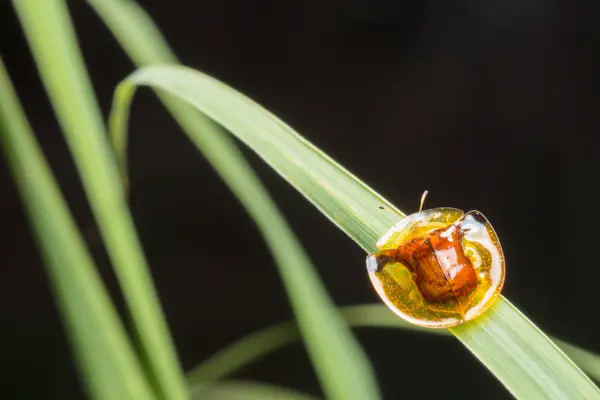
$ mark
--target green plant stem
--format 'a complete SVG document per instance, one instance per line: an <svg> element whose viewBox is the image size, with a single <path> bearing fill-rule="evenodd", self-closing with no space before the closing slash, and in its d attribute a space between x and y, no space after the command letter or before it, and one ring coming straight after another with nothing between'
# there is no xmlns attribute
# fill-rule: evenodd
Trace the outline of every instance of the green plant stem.
<svg viewBox="0 0 600 400"><path fill-rule="evenodd" d="M139 69L117 88L113 115L127 114L133 85L144 85L164 91L186 101L222 125L251 148L283 177L291 183L362 247L370 252L375 250L375 238L382 236L387 228L383 229L390 213L395 214L398 222L404 215L393 210L382 214L376 204L388 204L371 189L351 175L272 114L242 94L201 72L180 66L150 66ZM600 391L588 377L538 328L501 295L496 302L484 315L450 330L516 397L531 398L569 398L573 397L600 398ZM112 131L118 137L126 134L125 130Z"/></svg>
<svg viewBox="0 0 600 400"><path fill-rule="evenodd" d="M81 237L42 152L27 121L1 60L0 61L0 146L21 196L36 240L40 250L58 307L79 367L84 387L91 399L151 400L155 398L127 336Z"/></svg>
<svg viewBox="0 0 600 400"><path fill-rule="evenodd" d="M66 5L64 0L13 0L14 5L37 64L41 76L72 153L84 187L121 286L140 342L143 356L152 380L160 394L160 398L182 400L188 398L185 382L160 306L130 215L102 120L75 36Z"/></svg>
<svg viewBox="0 0 600 400"><path fill-rule="evenodd" d="M274 203L231 139L214 124L187 105L169 96L160 95L162 101L192 141L207 159L242 203L259 227L275 259L299 325L322 386L329 399L355 400L379 399L375 376L367 358L349 329L341 319L309 260ZM115 0L90 0L90 2L137 65L177 61L168 46L148 16L134 3ZM122 176L126 177L126 152L127 142L124 136L112 135L113 141L122 171ZM127 117L123 115L111 121L118 127L126 127Z"/></svg>

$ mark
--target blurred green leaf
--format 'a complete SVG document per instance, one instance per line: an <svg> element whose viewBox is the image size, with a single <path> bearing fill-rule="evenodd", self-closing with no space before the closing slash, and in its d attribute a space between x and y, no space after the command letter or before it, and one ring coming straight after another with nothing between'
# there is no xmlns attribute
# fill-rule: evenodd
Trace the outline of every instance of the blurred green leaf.
<svg viewBox="0 0 600 400"><path fill-rule="evenodd" d="M362 239L367 238L374 244L379 237L373 236L374 230L384 232L397 221L399 216L405 216L390 203L356 178L300 136L295 135L294 150L302 151L299 155L274 166L275 170L281 174L342 230L360 244ZM179 63L176 58L150 18L135 2L126 0L87 0L111 30L119 42L138 66L157 64L174 64ZM185 130L195 129L195 124L202 125L208 130L208 122L200 122L205 120L198 115L193 122L191 117L184 118L172 102L165 104ZM378 211L378 218L374 220L364 220L362 216L369 216L373 209ZM125 137L113 137L119 149L125 146ZM343 192L334 192L327 182L339 182L334 188ZM300 177L311 174L312 179L306 180ZM264 158L269 163L275 161ZM312 191L313 185L319 189ZM302 168L306 164L311 168ZM205 157L210 156L204 151ZM352 219L346 216L353 215Z"/></svg>
<svg viewBox="0 0 600 400"><path fill-rule="evenodd" d="M210 121L185 104L167 96L160 96L163 102L193 142L222 177L256 222L272 252L278 266L296 317L321 383L328 398L345 400L352 399L366 400L379 398L375 377L367 358L349 329L341 319L307 256L264 188L231 139ZM142 64L174 59L166 44L148 17L135 3L110 0L89 0L92 5L136 63ZM123 177L126 177L126 140L124 136L113 137L113 142L118 154ZM114 119L113 123L126 125L126 115L122 114Z"/></svg>
<svg viewBox="0 0 600 400"><path fill-rule="evenodd" d="M207 386L197 383L192 385L191 389L192 393L192 400L266 400L317 400L317 398L278 386L249 381L226 381Z"/></svg>
<svg viewBox="0 0 600 400"><path fill-rule="evenodd" d="M43 154L27 121L1 60L0 61L0 145L22 199L44 261L53 292L80 369L84 385L90 397L94 399L150 400L155 398L121 323L74 222Z"/></svg>
<svg viewBox="0 0 600 400"><path fill-rule="evenodd" d="M162 398L169 399L184 399L188 397L184 379L138 239L125 199L117 169L102 119L77 42L68 11L64 0L13 0L14 6L37 64L40 75L45 86L74 159L124 295L141 345L145 365Z"/></svg>
<svg viewBox="0 0 600 400"><path fill-rule="evenodd" d="M296 325L291 321L274 325L253 333L236 341L207 359L188 373L188 380L195 383L210 382L223 378L236 372L248 364L260 360L270 353L299 339L299 333ZM398 317L383 304L367 304L339 308L340 312L350 326L359 327L393 328L413 331L421 333L434 334L446 337L452 337L447 329L427 329L409 323ZM554 338L559 347L596 381L600 381L600 356L558 339Z"/></svg>
<svg viewBox="0 0 600 400"><path fill-rule="evenodd" d="M113 111L114 126L112 132L118 141L124 141L126 116L136 85L143 85L158 89L184 100L230 131L255 152L368 252L375 250L375 242L387 229L404 216L378 195L265 109L235 90L203 73L179 66L151 66L141 68L125 80L117 89ZM548 338L530 321L502 296L491 309L481 317L449 330L517 397L532 398L600 398L600 392L590 379Z"/></svg>

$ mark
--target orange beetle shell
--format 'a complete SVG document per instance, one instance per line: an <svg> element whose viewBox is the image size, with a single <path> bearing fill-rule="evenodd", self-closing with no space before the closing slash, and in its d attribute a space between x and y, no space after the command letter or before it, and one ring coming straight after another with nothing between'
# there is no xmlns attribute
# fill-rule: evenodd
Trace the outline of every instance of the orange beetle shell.
<svg viewBox="0 0 600 400"><path fill-rule="evenodd" d="M438 328L454 326L474 318L484 312L493 302L503 286L505 269L503 253L497 236L486 218L476 210L463 215L462 211L450 208L439 208L416 213L406 218L392 228L377 244L380 251L367 257L367 268L373 284L383 300L394 312L410 322L425 327Z"/></svg>

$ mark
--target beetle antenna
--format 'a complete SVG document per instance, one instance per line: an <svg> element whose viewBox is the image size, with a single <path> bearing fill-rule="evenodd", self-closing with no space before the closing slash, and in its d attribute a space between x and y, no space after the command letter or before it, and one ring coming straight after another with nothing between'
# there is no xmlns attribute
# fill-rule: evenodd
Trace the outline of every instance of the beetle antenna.
<svg viewBox="0 0 600 400"><path fill-rule="evenodd" d="M422 195L421 197L419 211L420 213L422 210L425 199L428 194L428 192L429 191L425 190Z"/></svg>

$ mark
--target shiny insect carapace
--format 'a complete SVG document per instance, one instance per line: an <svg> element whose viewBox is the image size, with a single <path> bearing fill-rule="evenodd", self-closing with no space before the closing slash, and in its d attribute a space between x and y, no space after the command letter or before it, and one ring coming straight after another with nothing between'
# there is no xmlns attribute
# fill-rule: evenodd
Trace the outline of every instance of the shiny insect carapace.
<svg viewBox="0 0 600 400"><path fill-rule="evenodd" d="M471 211L465 214L460 210L452 208L437 208L418 212L407 217L394 226L376 243L379 251L367 257L367 268L373 285L384 302L398 315L416 325L433 328L451 327L472 319L484 312L496 299L504 283L505 264L501 246L496 234L486 218L479 211ZM421 200L421 209L425 197L426 191Z"/></svg>

